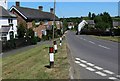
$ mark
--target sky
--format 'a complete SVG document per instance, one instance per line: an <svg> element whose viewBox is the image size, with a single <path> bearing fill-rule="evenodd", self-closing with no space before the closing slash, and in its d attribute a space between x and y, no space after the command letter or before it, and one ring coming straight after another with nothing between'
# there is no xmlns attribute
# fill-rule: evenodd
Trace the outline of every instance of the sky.
<svg viewBox="0 0 120 81"><path fill-rule="evenodd" d="M61 18L62 17L66 17L64 18L69 17L76 17L87 16L89 12L97 14L104 12L108 12L111 16L118 16L118 2L56 2L56 15ZM43 11L49 12L51 7L52 9L54 4L53 2L22 2L21 1L20 6L25 7L33 8L38 9L38 6L43 6ZM8 2L8 6L9 8L13 5L15 5L15 2Z"/></svg>

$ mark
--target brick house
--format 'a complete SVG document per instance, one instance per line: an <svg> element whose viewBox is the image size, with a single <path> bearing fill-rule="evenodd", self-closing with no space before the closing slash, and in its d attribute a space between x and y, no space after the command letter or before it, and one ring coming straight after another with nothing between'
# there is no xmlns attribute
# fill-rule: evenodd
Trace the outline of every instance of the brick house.
<svg viewBox="0 0 120 81"><path fill-rule="evenodd" d="M37 33L38 37L40 37L41 39L42 35L42 31L45 30L46 30L46 29L49 25L53 25L52 24L48 24L52 22L54 17L54 12L53 14L54 10L53 8L50 8L50 12L45 12L43 11L43 7L41 6L38 7L38 9L29 8L23 7L20 6L20 2L16 2L16 6L12 6L10 9L10 13L11 12L17 16L18 24L18 25L22 23L24 23L27 27L28 28L32 28L33 26L33 21L35 21L35 25L37 25L37 27L32 29ZM60 22L58 17L56 15L55 18L56 22Z"/></svg>

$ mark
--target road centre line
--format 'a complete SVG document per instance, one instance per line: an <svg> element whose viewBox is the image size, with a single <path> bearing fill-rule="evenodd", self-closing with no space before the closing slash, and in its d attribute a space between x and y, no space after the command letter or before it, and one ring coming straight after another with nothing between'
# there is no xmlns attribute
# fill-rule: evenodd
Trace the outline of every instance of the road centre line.
<svg viewBox="0 0 120 81"><path fill-rule="evenodd" d="M87 65L80 63L82 64L78 64L82 67L87 67Z"/></svg>
<svg viewBox="0 0 120 81"><path fill-rule="evenodd" d="M106 49L111 49L107 47L102 45L97 45L99 46Z"/></svg>
<svg viewBox="0 0 120 81"><path fill-rule="evenodd" d="M90 71L94 71L96 70L90 67L85 68Z"/></svg>
<svg viewBox="0 0 120 81"><path fill-rule="evenodd" d="M115 76L119 78L120 78L120 75Z"/></svg>
<svg viewBox="0 0 120 81"><path fill-rule="evenodd" d="M90 41L89 40L90 43L95 44L94 42Z"/></svg>
<svg viewBox="0 0 120 81"><path fill-rule="evenodd" d="M108 70L103 70L103 72L113 75L114 73Z"/></svg>
<svg viewBox="0 0 120 81"><path fill-rule="evenodd" d="M79 61L75 61L75 63L79 64L80 62Z"/></svg>
<svg viewBox="0 0 120 81"><path fill-rule="evenodd" d="M106 76L108 75L99 71L98 72L94 72L97 74L102 76Z"/></svg>
<svg viewBox="0 0 120 81"><path fill-rule="evenodd" d="M84 60L80 60L81 62L86 63L88 62Z"/></svg>
<svg viewBox="0 0 120 81"><path fill-rule="evenodd" d="M76 58L74 59L80 61L82 59L78 58Z"/></svg>
<svg viewBox="0 0 120 81"><path fill-rule="evenodd" d="M95 66L93 67L99 70L103 70L104 69L98 66Z"/></svg>
<svg viewBox="0 0 120 81"><path fill-rule="evenodd" d="M118 78L112 77L107 78L113 80L117 79Z"/></svg>
<svg viewBox="0 0 120 81"><path fill-rule="evenodd" d="M80 64L79 65L87 70L92 71L97 74L101 76L105 76L103 77L109 76L108 79L114 79L112 80L117 79L120 77L120 75L117 75L113 72L108 70L104 70L104 69L98 66L95 66L95 64L89 62L88 64L87 61L83 60L82 60L79 58L75 58L76 61L75 62L76 64ZM116 77L110 76L108 75L114 75L114 73ZM89 65L89 66L88 67L88 65Z"/></svg>
<svg viewBox="0 0 120 81"><path fill-rule="evenodd" d="M93 66L95 65L91 63L87 63L87 65L92 66Z"/></svg>

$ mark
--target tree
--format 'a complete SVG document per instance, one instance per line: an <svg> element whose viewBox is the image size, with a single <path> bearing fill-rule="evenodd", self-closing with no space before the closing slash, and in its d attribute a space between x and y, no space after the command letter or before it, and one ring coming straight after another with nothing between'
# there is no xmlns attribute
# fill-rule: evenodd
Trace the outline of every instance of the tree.
<svg viewBox="0 0 120 81"><path fill-rule="evenodd" d="M35 28L36 28L35 21L32 21L32 27Z"/></svg>
<svg viewBox="0 0 120 81"><path fill-rule="evenodd" d="M92 13L92 20L96 17L95 13Z"/></svg>
<svg viewBox="0 0 120 81"><path fill-rule="evenodd" d="M24 38L26 32L26 28L24 24L22 22L18 27L18 31L17 29L18 34L18 38Z"/></svg>
<svg viewBox="0 0 120 81"><path fill-rule="evenodd" d="M63 32L65 32L66 31L68 27L68 24L65 18L63 21Z"/></svg>
<svg viewBox="0 0 120 81"><path fill-rule="evenodd" d="M88 17L91 18L91 12L89 12Z"/></svg>

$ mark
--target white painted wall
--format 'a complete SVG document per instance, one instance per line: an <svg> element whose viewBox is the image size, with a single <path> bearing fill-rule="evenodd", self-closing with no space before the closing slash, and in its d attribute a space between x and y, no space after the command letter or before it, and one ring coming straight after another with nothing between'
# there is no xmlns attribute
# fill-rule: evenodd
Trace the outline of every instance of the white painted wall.
<svg viewBox="0 0 120 81"><path fill-rule="evenodd" d="M85 20L81 20L83 21L78 25L78 32L80 32L83 27L87 24L88 24Z"/></svg>
<svg viewBox="0 0 120 81"><path fill-rule="evenodd" d="M8 18L0 18L0 29L2 25L9 25L8 22Z"/></svg>
<svg viewBox="0 0 120 81"><path fill-rule="evenodd" d="M16 18L12 18L13 20L13 29L11 26L10 29L7 35L7 40L10 40L10 35L9 34L12 30L14 33L14 39L16 37L17 33L17 19ZM4 26L5 25L9 25L8 20L8 18L0 18L0 30L2 25Z"/></svg>

